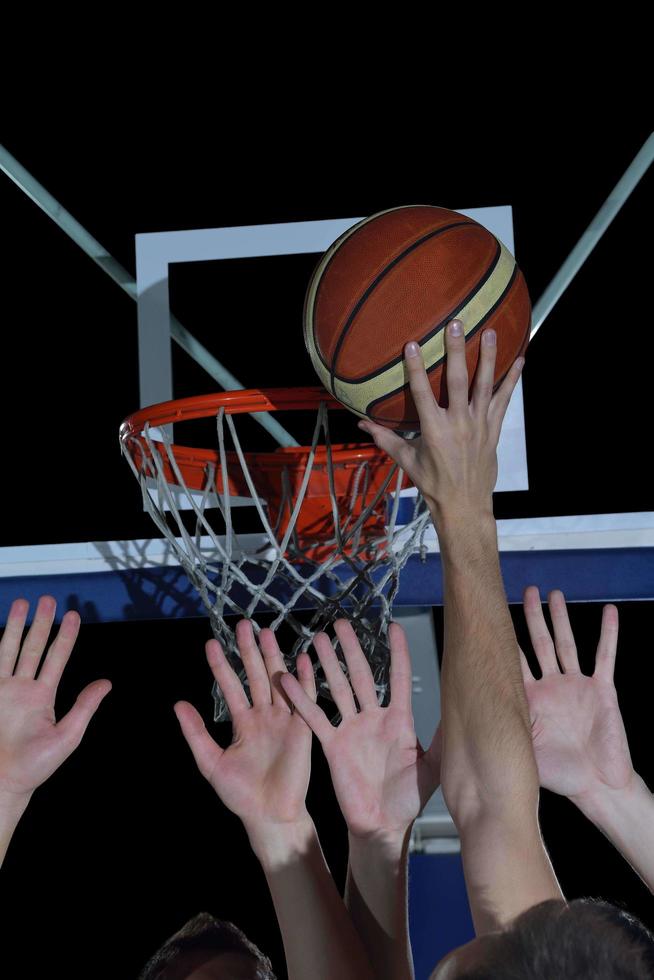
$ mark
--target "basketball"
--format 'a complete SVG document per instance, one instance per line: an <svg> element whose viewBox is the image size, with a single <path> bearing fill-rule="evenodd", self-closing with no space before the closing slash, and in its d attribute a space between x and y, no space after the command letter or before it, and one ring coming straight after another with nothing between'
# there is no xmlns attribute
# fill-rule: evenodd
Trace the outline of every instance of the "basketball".
<svg viewBox="0 0 654 980"><path fill-rule="evenodd" d="M445 363L445 326L455 317L464 323L468 372L472 386L483 328L494 328L498 337L494 387L499 386L515 359L526 351L530 332L531 306L525 280L510 252L491 232L468 216L437 206L402 206L374 214L349 228L323 255L309 283L304 304L304 336L309 355L322 383L334 397L357 415L402 432L419 429L418 415L409 390L403 359L404 345L411 340L418 341L435 397L441 406L447 406Z"/></svg>

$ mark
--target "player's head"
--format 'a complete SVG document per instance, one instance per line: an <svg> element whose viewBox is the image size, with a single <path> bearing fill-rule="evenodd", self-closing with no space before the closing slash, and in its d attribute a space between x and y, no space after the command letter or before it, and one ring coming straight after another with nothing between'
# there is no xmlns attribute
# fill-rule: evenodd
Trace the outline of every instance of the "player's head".
<svg viewBox="0 0 654 980"><path fill-rule="evenodd" d="M276 980L269 959L232 923L219 920L207 913L200 913L186 923L159 948L142 970L138 980Z"/></svg>
<svg viewBox="0 0 654 980"><path fill-rule="evenodd" d="M484 935L453 951L439 963L432 975L432 980L551 980L578 980L582 977L592 977L596 980L649 980L654 976L654 937L642 923L627 912L601 900L582 898L567 903L556 900L548 900L529 909L520 915L504 930Z"/></svg>

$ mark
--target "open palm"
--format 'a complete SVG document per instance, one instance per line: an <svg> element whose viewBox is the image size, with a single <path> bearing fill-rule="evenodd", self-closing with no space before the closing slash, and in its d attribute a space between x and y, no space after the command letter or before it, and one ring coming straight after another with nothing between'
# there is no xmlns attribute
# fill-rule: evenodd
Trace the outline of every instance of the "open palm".
<svg viewBox="0 0 654 980"><path fill-rule="evenodd" d="M111 688L109 680L96 680L83 690L68 713L57 724L54 709L57 687L72 651L79 631L80 621L77 613L69 612L64 615L59 631L39 669L55 615L56 603L52 597L46 596L40 599L33 623L24 640L22 636L29 608L26 600L17 600L13 603L0 645L0 792L24 796L29 795L51 775L76 748L101 701Z"/></svg>
<svg viewBox="0 0 654 980"><path fill-rule="evenodd" d="M294 712L278 684L277 675L287 670L273 632L267 629L261 630L258 648L250 621L242 620L237 627L237 640L249 683L252 705L217 640L209 641L206 648L207 658L230 711L233 728L233 742L223 750L208 733L199 713L188 702L177 702L175 712L200 771L210 783L224 804L247 824L263 820L279 823L293 822L305 812L305 799L310 776L311 732L300 716ZM316 697L314 674L309 660L301 672L303 689L309 699Z"/></svg>
<svg viewBox="0 0 654 980"><path fill-rule="evenodd" d="M337 728L333 727L322 710L305 696L300 684L288 673L282 680L284 690L319 739L328 762L336 795L350 832L354 835L364 837L380 832L404 830L411 825L440 782L440 728L426 753L419 744L415 732L411 708L412 675L410 659L403 630L393 623L389 632L391 651L391 702L385 709L379 706L371 671L351 625L346 620L338 620L335 627L347 663L351 684L344 675L329 639L323 632L315 636L314 645L342 719Z"/></svg>
<svg viewBox="0 0 654 980"><path fill-rule="evenodd" d="M433 753L427 755L419 745L412 723L389 708L382 707L369 707L350 718L344 718L329 741L326 750L336 796L351 833L356 836L368 836L381 830L392 831L410 826L440 783L440 779Z"/></svg>
<svg viewBox="0 0 654 980"><path fill-rule="evenodd" d="M627 785L634 771L613 679L618 635L618 616L616 606L609 605L604 608L594 674L590 677L582 673L563 595L559 590L550 593L549 604L555 638L553 642L544 620L537 588L532 586L525 591L524 608L531 639L542 673L542 679L535 680L522 654L523 677L530 711L533 744L541 786L573 799L603 787L619 789Z"/></svg>

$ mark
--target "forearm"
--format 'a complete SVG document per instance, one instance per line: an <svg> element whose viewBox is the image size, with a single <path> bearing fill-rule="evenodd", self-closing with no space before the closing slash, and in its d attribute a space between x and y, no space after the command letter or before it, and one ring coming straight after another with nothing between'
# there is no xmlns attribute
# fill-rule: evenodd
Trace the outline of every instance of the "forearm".
<svg viewBox="0 0 654 980"><path fill-rule="evenodd" d="M282 935L286 958L289 980L372 980L372 973L362 945L325 861L313 822L309 819L283 829L248 828L250 841L265 873Z"/></svg>
<svg viewBox="0 0 654 980"><path fill-rule="evenodd" d="M31 795L17 797L11 794L8 795L0 793L0 866L2 865L10 842L17 825L29 802Z"/></svg>
<svg viewBox="0 0 654 980"><path fill-rule="evenodd" d="M460 833L462 864L475 932L480 935L503 928L526 909L548 899L564 899L563 894L555 876L537 821L524 820L520 814L503 814L498 820L492 815L482 813L476 821L468 821ZM525 877L525 868L529 868L529 875Z"/></svg>
<svg viewBox="0 0 654 980"><path fill-rule="evenodd" d="M349 860L345 896L345 901L355 928L362 942L373 969L374 976L380 980L411 980L414 976L408 925L408 890L407 873L410 830L403 836L396 836L391 839L377 840L349 837Z"/></svg>
<svg viewBox="0 0 654 980"><path fill-rule="evenodd" d="M502 581L497 544L496 526L490 507L487 513L434 514L440 542L444 589L444 649L441 679L443 750L443 789L449 806L460 799L463 810L477 801L483 808L506 804L512 806L516 798L523 799L529 809L534 809L538 798L538 775L532 747L528 707L522 678L518 647ZM456 823L457 812L451 812Z"/></svg>
<svg viewBox="0 0 654 980"><path fill-rule="evenodd" d="M639 876L654 895L654 797L641 777L634 773L630 787L616 790L605 788L601 791L572 799L579 808L602 832L612 843Z"/></svg>

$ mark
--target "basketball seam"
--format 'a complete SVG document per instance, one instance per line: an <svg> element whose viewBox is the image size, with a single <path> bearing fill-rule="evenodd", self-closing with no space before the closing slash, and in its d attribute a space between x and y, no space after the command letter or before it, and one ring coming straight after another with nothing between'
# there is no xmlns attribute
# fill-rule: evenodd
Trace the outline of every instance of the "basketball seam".
<svg viewBox="0 0 654 980"><path fill-rule="evenodd" d="M470 332L466 337L466 344L483 326L492 314L504 300L513 286L519 272L517 262L510 280L502 294L480 321ZM401 391L405 390L410 387L407 383L386 393L370 402L366 407L365 414L375 421L370 413L375 406ZM445 355L425 370L428 375L444 362ZM405 421L404 419L391 419L383 418L383 424L391 423L398 424ZM493 388L496 390L508 373L509 368ZM526 331L527 336L529 332L531 320L529 315Z"/></svg>
<svg viewBox="0 0 654 980"><path fill-rule="evenodd" d="M388 264L384 268L369 285L354 307L342 329L331 358L330 381L333 390L334 380L352 380L341 378L336 372L336 366L339 354L347 334L350 330L356 317L369 297L382 280L388 275L393 268L424 243L451 229L462 226L475 225L476 223L469 219L455 222L424 235L406 248Z"/></svg>
<svg viewBox="0 0 654 980"><path fill-rule="evenodd" d="M387 214L408 208L432 208L432 205L401 205L369 216L359 221L356 225L345 230L326 251L332 253L326 262L324 253L318 262L307 287L303 312L303 320L305 345L311 356L307 334L310 330L312 343L315 353L326 372L330 373L330 366L323 357L315 335L315 308L317 304L321 283L332 263L336 257L340 247L338 243L355 237L357 233L373 220ZM309 309L308 303L309 297L315 278L320 270L319 282L310 312L310 322L309 331L307 329L307 313ZM460 223L476 223L473 218ZM324 268L320 269L323 262L325 262Z"/></svg>
<svg viewBox="0 0 654 980"><path fill-rule="evenodd" d="M493 274L501 257L502 251L500 243L492 236L496 242L497 250L487 270L463 299L442 319L417 341L421 346L425 344L443 328L459 311L465 307L472 298L483 286ZM357 384L364 383L373 379L403 360L403 350L397 357L387 362L379 368L367 375L355 378L343 376L335 373L335 371L330 372L332 387L334 379L349 384Z"/></svg>
<svg viewBox="0 0 654 980"><path fill-rule="evenodd" d="M365 417L368 404L376 403L382 396L386 397L388 393L402 388L407 380L404 361L399 361L392 365L382 374L365 383L340 381L334 382L335 396L352 410ZM468 337L472 330L495 304L505 292L511 281L516 265L515 259L500 241L501 256L493 274L472 297L467 306L458 314L465 322L465 333ZM437 358L441 360L445 352L445 333L442 329L426 341L422 348L426 369L432 368ZM320 364L318 369L323 372L328 382L329 374Z"/></svg>

